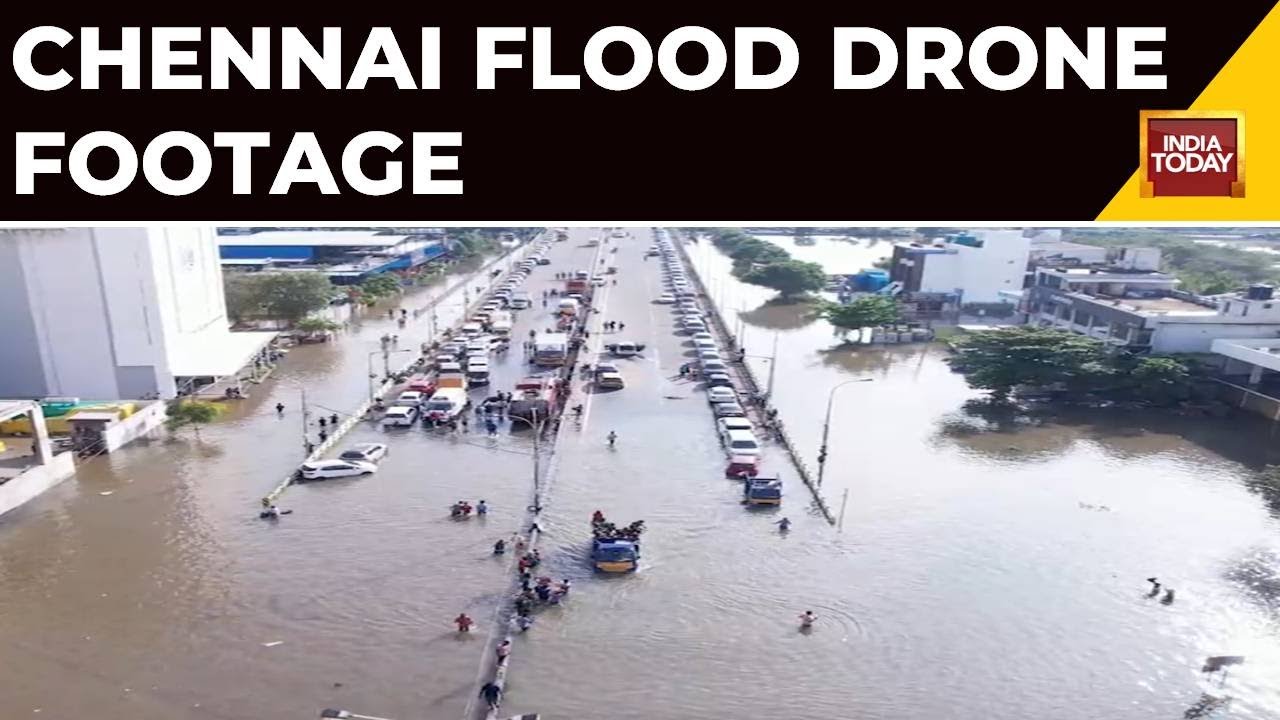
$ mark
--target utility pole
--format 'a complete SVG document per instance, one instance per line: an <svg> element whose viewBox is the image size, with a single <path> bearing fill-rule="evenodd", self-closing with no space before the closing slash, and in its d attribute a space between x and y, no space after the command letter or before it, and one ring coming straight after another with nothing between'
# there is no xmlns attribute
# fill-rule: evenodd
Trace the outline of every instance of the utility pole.
<svg viewBox="0 0 1280 720"><path fill-rule="evenodd" d="M846 488L843 494L838 525L838 531L842 532L849 492L849 488Z"/></svg>
<svg viewBox="0 0 1280 720"><path fill-rule="evenodd" d="M779 334L775 332L773 340L773 344L772 353L770 361L770 367L766 393L766 400L771 402L774 389L774 384L776 372L778 343Z"/></svg>
<svg viewBox="0 0 1280 720"><path fill-rule="evenodd" d="M310 444L308 436L308 423L309 413L308 409L305 389L301 389L301 409L302 427L301 425L303 444L308 456L310 453Z"/></svg>

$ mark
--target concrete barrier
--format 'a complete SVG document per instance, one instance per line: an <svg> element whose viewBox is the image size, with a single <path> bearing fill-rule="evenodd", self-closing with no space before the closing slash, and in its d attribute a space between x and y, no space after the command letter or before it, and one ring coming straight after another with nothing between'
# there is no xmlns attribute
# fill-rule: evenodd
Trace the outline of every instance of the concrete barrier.
<svg viewBox="0 0 1280 720"><path fill-rule="evenodd" d="M668 234L675 239L673 243L701 296L705 298L707 307L710 309L714 328L726 344L736 349L736 344L720 309L716 304L713 295L708 292L697 267L690 257L685 246L684 232L669 229ZM780 424L775 430L775 439L785 451L801 480L810 491L816 505L829 524L836 525L836 520L805 461L791 438ZM743 384L753 397L760 397L762 385L746 361L730 366L738 371L736 375L745 380ZM756 407L754 402L747 407L749 413ZM756 421L761 422L758 415ZM772 398L766 398L767 403Z"/></svg>

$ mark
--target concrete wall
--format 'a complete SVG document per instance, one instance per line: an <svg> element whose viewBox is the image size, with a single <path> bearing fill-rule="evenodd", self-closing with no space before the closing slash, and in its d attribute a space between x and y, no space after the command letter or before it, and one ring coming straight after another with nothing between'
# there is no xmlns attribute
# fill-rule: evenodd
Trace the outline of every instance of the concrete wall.
<svg viewBox="0 0 1280 720"><path fill-rule="evenodd" d="M133 441L148 434L162 425L167 417L166 406L164 402L154 402L139 410L129 417L108 427L102 435L106 453L113 452Z"/></svg>
<svg viewBox="0 0 1280 720"><path fill-rule="evenodd" d="M82 228L49 233L23 233L18 236L19 253L37 337L37 345L28 350L38 354L43 365L47 392L53 395L77 396L89 399L114 399L120 397L114 370L116 365L110 332L110 322L100 280L100 269L92 229Z"/></svg>
<svg viewBox="0 0 1280 720"><path fill-rule="evenodd" d="M18 476L0 485L0 516L27 502L75 474L74 455L68 451L52 456L48 463L30 468Z"/></svg>
<svg viewBox="0 0 1280 720"><path fill-rule="evenodd" d="M0 339L0 397L21 398L36 398L50 395L46 381L43 364L38 350L39 344L26 281L22 271L18 238L11 232L0 232Z"/></svg>
<svg viewBox="0 0 1280 720"><path fill-rule="evenodd" d="M213 228L81 228L75 229L10 231L0 238L0 304L0 337L6 338L1 351L0 394L14 397L69 396L106 400L134 398L155 392L168 399L176 393L170 363L185 339L213 337L207 333L228 331L217 246Z"/></svg>
<svg viewBox="0 0 1280 720"><path fill-rule="evenodd" d="M1152 340L1152 351L1156 353L1209 353L1214 339L1227 338L1249 339L1254 338L1275 338L1280 336L1280 323L1222 323L1222 318L1210 316L1202 320L1164 320L1153 318L1148 320L1148 326L1155 328Z"/></svg>

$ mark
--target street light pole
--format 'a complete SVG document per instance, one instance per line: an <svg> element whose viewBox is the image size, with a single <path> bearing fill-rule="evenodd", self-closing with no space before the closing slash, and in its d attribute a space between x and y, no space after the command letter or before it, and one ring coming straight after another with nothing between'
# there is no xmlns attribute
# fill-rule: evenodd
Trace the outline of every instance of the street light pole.
<svg viewBox="0 0 1280 720"><path fill-rule="evenodd" d="M818 456L818 478L817 483L820 487L823 482L826 461L828 453L828 443L833 403L836 393L841 388L852 383L870 382L873 378L855 378L838 384L831 389L827 403L820 448Z"/></svg>
<svg viewBox="0 0 1280 720"><path fill-rule="evenodd" d="M766 392L766 400L771 402L773 393L777 362L777 353L779 334L775 332L773 340L773 344L772 353L770 361L770 368Z"/></svg>
<svg viewBox="0 0 1280 720"><path fill-rule="evenodd" d="M375 400L374 383L373 381L376 376L373 370L373 357L382 353L384 362L384 377L390 377L389 364L389 357L391 353L414 352L410 349L402 349L391 351L384 346L383 350L378 350L369 352L367 358L368 396L371 403Z"/></svg>

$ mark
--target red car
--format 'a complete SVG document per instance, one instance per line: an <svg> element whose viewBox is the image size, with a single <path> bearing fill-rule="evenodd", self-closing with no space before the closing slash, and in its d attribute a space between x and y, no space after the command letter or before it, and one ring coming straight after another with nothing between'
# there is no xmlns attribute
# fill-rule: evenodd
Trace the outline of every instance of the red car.
<svg viewBox="0 0 1280 720"><path fill-rule="evenodd" d="M732 456L725 470L725 477L733 479L742 479L744 475L747 477L755 477L759 471L759 458L754 456Z"/></svg>

